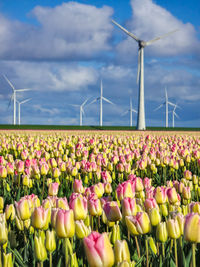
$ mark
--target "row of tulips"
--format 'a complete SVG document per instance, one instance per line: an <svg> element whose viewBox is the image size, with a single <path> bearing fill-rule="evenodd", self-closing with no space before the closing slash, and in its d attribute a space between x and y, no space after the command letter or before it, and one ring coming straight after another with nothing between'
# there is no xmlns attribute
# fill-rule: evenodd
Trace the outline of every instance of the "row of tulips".
<svg viewBox="0 0 200 267"><path fill-rule="evenodd" d="M199 176L200 160L200 140L194 137L180 136L157 137L149 136L102 136L98 135L74 136L55 135L51 136L12 135L6 134L0 136L0 232L0 266L36 266L37 262L42 266L113 266L162 266L188 266L193 263L193 267L200 264L198 257L200 237L200 205L199 201L200 193L200 180Z"/></svg>

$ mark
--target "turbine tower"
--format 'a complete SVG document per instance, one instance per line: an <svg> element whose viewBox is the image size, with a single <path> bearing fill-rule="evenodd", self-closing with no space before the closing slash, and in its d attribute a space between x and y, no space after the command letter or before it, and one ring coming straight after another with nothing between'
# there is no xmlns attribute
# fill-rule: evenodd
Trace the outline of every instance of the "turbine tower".
<svg viewBox="0 0 200 267"><path fill-rule="evenodd" d="M103 124L103 100L113 105L114 105L112 102L103 96L103 89L102 80L101 80L100 95L100 96L93 100L90 104L91 104L99 100L100 102L100 116L99 114L100 118L99 117L100 126L104 125Z"/></svg>
<svg viewBox="0 0 200 267"><path fill-rule="evenodd" d="M138 112L136 110L132 108L132 99L130 96L130 108L123 113L122 116L123 116L129 112L130 112L130 127L134 126L133 125L133 118L132 114L133 112L136 113Z"/></svg>
<svg viewBox="0 0 200 267"><path fill-rule="evenodd" d="M16 93L18 92L22 92L32 90L30 89L15 89L15 87L13 85L8 79L5 75L3 75L5 79L8 83L12 89L13 91L13 93L11 97L11 102L13 99L13 124L16 125Z"/></svg>
<svg viewBox="0 0 200 267"><path fill-rule="evenodd" d="M178 30L175 30L161 36L155 38L149 41L144 41L135 36L134 34L130 32L113 20L112 21L112 22L138 43L139 50L138 51L138 63L137 80L137 84L139 80L139 93L138 110L137 129L140 130L144 130L146 129L145 120L145 114L144 95L144 48L149 45L150 45L158 40L159 40L177 31Z"/></svg>
<svg viewBox="0 0 200 267"><path fill-rule="evenodd" d="M31 98L30 98L28 99L27 99L23 101L19 102L17 99L16 101L18 104L18 125L20 125L21 121L21 116L20 112L21 108L21 104L23 104L31 100Z"/></svg>
<svg viewBox="0 0 200 267"><path fill-rule="evenodd" d="M71 106L78 107L79 107L80 111L80 126L82 126L82 117L84 113L85 115L84 109L83 108L89 99L89 98L85 100L81 105L71 104Z"/></svg>
<svg viewBox="0 0 200 267"><path fill-rule="evenodd" d="M174 106L178 106L168 100L168 97L167 90L165 87L165 101L159 106L155 109L155 111L159 109L163 106L165 105L166 120L166 128L168 128L168 116L169 110L168 105L170 105L174 107Z"/></svg>
<svg viewBox="0 0 200 267"><path fill-rule="evenodd" d="M178 106L177 107L177 103L174 107L173 111L172 112L172 125L173 129L175 124L173 123L175 122L174 117L176 116L178 119L179 117L176 113L175 111Z"/></svg>

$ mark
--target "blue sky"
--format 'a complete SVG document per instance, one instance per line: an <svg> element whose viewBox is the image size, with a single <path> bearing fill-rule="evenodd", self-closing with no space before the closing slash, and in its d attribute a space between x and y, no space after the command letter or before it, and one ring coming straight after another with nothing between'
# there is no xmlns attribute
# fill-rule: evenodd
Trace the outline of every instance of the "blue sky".
<svg viewBox="0 0 200 267"><path fill-rule="evenodd" d="M13 106L8 104L12 92L2 75L6 75L16 88L32 88L30 92L18 94L18 101L32 97L31 101L21 106L21 124L50 124L73 125L79 124L79 110L70 104L81 104L88 98L93 99L99 95L101 78L103 82L104 96L116 104L103 103L103 125L129 125L129 115L121 116L121 114L129 108L129 98L133 97L133 106L137 110L138 100L138 87L136 83L138 46L136 42L128 37L111 23L112 18L142 39L148 40L178 28L179 31L145 48L144 70L145 74L145 109L147 126L165 126L165 108L155 111L153 110L164 101L164 90L166 86L170 101L177 104L182 108L175 110L179 116L175 121L175 126L184 127L200 127L200 111L199 107L200 97L200 31L199 24L200 4L198 0L189 1L183 0L174 1L170 0L100 0L96 1L84 0L80 1L20 0L1 0L0 5L0 110L0 123L12 123ZM99 109L98 102L84 107L85 113L83 120L83 125L99 125ZM169 113L169 126L172 122L172 113ZM136 125L136 117L133 113L133 124Z"/></svg>

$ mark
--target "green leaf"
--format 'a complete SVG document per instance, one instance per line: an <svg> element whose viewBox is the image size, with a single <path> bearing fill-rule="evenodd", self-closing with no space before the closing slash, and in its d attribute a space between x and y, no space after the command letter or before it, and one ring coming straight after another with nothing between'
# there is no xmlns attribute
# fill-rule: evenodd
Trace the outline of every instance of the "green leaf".
<svg viewBox="0 0 200 267"><path fill-rule="evenodd" d="M185 262L186 260L186 267L189 267L191 261L192 253L192 245L191 248L187 256L186 257Z"/></svg>

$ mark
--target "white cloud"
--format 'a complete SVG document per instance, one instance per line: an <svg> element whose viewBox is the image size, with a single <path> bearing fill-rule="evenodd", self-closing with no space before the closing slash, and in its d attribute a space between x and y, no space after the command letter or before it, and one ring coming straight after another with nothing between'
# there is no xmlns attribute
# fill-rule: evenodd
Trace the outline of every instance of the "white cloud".
<svg viewBox="0 0 200 267"><path fill-rule="evenodd" d="M67 2L53 8L38 6L32 10L31 14L37 20L38 24L36 27L30 24L21 23L17 21L11 21L7 19L0 14L0 57L6 59L56 59L86 59L96 56L99 52L111 49L109 42L111 35L112 27L110 22L110 18L113 12L112 7L104 6L100 8L90 5L82 4L75 2Z"/></svg>
<svg viewBox="0 0 200 267"><path fill-rule="evenodd" d="M98 78L98 73L94 68L85 66L81 66L75 63L73 64L57 63L45 62L41 63L37 62L17 61L0 61L0 72L7 75L12 82L17 88L21 87L25 88L30 88L34 90L45 91L73 91L86 90L88 86L95 84ZM9 86L6 84L7 88Z"/></svg>
<svg viewBox="0 0 200 267"><path fill-rule="evenodd" d="M126 28L133 33L138 37L147 41L153 39L158 36L165 34L176 29L180 30L156 42L145 49L145 53L156 56L176 56L182 54L187 54L191 55L194 51L200 51L199 48L200 43L197 38L197 34L193 25L189 23L184 23L180 20L175 17L168 11L160 6L156 4L151 0L132 0L131 3L133 15L132 19L127 23ZM132 38L128 37L118 45L117 50L119 54L120 59L126 61L130 61L134 59L133 57L137 54L137 44ZM125 37L125 32L120 33Z"/></svg>
<svg viewBox="0 0 200 267"><path fill-rule="evenodd" d="M53 108L49 109L49 108L42 107L42 105L36 104L38 105L33 105L33 108L37 111L39 111L43 113L48 113L50 115L54 115L59 114L59 110L57 108Z"/></svg>

